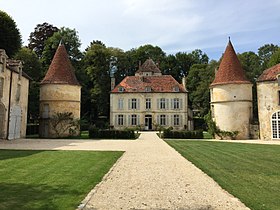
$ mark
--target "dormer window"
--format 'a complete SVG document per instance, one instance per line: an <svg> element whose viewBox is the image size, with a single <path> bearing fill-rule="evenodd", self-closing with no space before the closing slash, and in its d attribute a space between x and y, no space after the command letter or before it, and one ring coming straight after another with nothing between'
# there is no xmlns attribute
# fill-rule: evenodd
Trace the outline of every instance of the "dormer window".
<svg viewBox="0 0 280 210"><path fill-rule="evenodd" d="M174 92L179 92L179 88L180 87L176 86L173 88Z"/></svg>
<svg viewBox="0 0 280 210"><path fill-rule="evenodd" d="M146 86L145 88L145 92L151 92L152 88L150 86Z"/></svg>
<svg viewBox="0 0 280 210"><path fill-rule="evenodd" d="M280 75L277 75L278 86L280 86Z"/></svg>
<svg viewBox="0 0 280 210"><path fill-rule="evenodd" d="M123 87L119 87L118 90L120 92L124 92L124 88Z"/></svg>

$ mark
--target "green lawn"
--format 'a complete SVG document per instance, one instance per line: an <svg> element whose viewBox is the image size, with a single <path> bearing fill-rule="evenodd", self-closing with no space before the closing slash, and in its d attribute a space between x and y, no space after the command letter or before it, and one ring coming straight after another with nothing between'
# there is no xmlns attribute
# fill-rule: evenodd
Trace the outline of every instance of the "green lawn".
<svg viewBox="0 0 280 210"><path fill-rule="evenodd" d="M103 176L107 173L112 166L124 152L107 152L85 151L26 151L4 150L0 150L0 209L50 209L54 210L71 209L75 209L95 185L101 181Z"/></svg>
<svg viewBox="0 0 280 210"><path fill-rule="evenodd" d="M199 168L213 178L221 187L225 189L233 195L237 197L250 208L256 210L280 210L280 145L266 145L246 144L222 142L192 141L181 141L171 140L173 141L165 141L173 147L187 159L193 163Z"/></svg>

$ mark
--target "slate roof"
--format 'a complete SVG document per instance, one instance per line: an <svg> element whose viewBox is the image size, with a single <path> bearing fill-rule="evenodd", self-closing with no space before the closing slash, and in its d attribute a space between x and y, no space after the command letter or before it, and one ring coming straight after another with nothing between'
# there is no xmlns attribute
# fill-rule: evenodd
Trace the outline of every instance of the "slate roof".
<svg viewBox="0 0 280 210"><path fill-rule="evenodd" d="M61 44L57 49L50 66L44 78L41 83L42 84L63 84L76 85L80 85L75 75L73 66L72 65L70 61L66 50L63 44Z"/></svg>
<svg viewBox="0 0 280 210"><path fill-rule="evenodd" d="M219 67L214 80L210 86L228 84L246 84L246 83L250 84L251 82L246 78L245 73L236 54L230 39L226 48Z"/></svg>
<svg viewBox="0 0 280 210"><path fill-rule="evenodd" d="M259 77L257 81L259 82L266 81L273 81L277 80L277 77L280 73L280 64L278 64L269 68L264 71L263 72Z"/></svg>
<svg viewBox="0 0 280 210"><path fill-rule="evenodd" d="M148 59L140 66L139 70L136 71L136 73L146 72L161 73L160 69L158 67L154 62L153 60L149 58L150 59Z"/></svg>
<svg viewBox="0 0 280 210"><path fill-rule="evenodd" d="M123 79L120 84L119 84L110 92L115 93L120 93L119 88L122 87L124 88L124 93L128 93L149 92L164 93L187 92L185 88L180 84L170 75L163 75L161 76L128 76ZM147 89L151 89L148 92ZM177 87L177 90L174 89Z"/></svg>

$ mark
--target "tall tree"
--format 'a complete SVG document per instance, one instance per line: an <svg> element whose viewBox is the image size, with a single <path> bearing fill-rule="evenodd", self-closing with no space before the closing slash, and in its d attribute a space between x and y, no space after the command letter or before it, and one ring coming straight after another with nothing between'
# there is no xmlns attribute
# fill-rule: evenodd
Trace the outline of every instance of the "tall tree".
<svg viewBox="0 0 280 210"><path fill-rule="evenodd" d="M99 44L92 43L88 48L83 59L83 63L90 81L89 88L90 86L91 106L90 114L91 116L91 120L97 120L99 116L109 116L109 101L110 81L109 70L110 54L106 46Z"/></svg>
<svg viewBox="0 0 280 210"><path fill-rule="evenodd" d="M28 121L32 120L33 119L38 119L39 111L39 84L41 80L43 75L42 66L37 56L33 51L28 48L21 48L15 56L15 59L19 59L19 60L23 61L24 65L23 66L23 71L29 75L32 79L30 82L28 100Z"/></svg>
<svg viewBox="0 0 280 210"><path fill-rule="evenodd" d="M270 59L268 63L268 67L271 67L275 65L280 63L280 47L278 50L274 52Z"/></svg>
<svg viewBox="0 0 280 210"><path fill-rule="evenodd" d="M273 53L277 51L279 48L279 46L278 45L270 44L266 44L264 45L258 49L258 54L260 58L262 67L263 70L267 68L268 67L268 63Z"/></svg>
<svg viewBox="0 0 280 210"><path fill-rule="evenodd" d="M9 57L13 57L15 54L21 47L22 42L20 33L15 22L12 18L12 17L7 14L6 12L0 10L0 47L1 49L5 49L6 52Z"/></svg>
<svg viewBox="0 0 280 210"><path fill-rule="evenodd" d="M32 49L37 55L40 59L42 56L42 55L45 45L46 40L52 36L53 36L53 34L59 30L59 29L51 24L45 22L41 24L39 24L38 23L33 32L30 33L29 40L28 48Z"/></svg>
<svg viewBox="0 0 280 210"><path fill-rule="evenodd" d="M242 67L243 68L248 79L252 82L253 86L252 92L253 98L253 117L256 121L258 118L258 112L257 97L257 93L256 82L258 78L261 74L263 70L262 61L262 60L258 55L253 52L249 51L251 52L245 52L241 54L238 54L238 57L241 63Z"/></svg>
<svg viewBox="0 0 280 210"><path fill-rule="evenodd" d="M58 30L60 31L54 33L51 37L46 40L44 49L42 55L42 62L44 67L47 68L50 64L53 57L60 42L64 44L69 56L71 60L74 64L82 58L82 54L79 49L81 45L81 43L79 39L77 31L75 29L71 29L63 27L62 28Z"/></svg>
<svg viewBox="0 0 280 210"><path fill-rule="evenodd" d="M189 73L187 77L187 88L189 92L189 97L190 105L193 109L198 110L201 116L203 116L208 113L208 112L210 108L210 93L209 87L214 78L214 74L215 70L218 66L218 62L217 62L213 60L208 64L194 64L190 69Z"/></svg>

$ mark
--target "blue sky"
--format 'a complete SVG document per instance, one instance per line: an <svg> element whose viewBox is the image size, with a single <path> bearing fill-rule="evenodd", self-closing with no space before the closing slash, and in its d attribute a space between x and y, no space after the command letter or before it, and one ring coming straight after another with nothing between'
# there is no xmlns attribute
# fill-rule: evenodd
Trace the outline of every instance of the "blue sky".
<svg viewBox="0 0 280 210"><path fill-rule="evenodd" d="M230 36L236 51L240 53L247 51L252 51L256 52L260 46L271 43L280 45L280 0L204 0L101 0L81 0L77 1L69 0L0 0L0 8L11 16L15 21L22 35L24 45L28 43L29 34L33 31L37 24L47 22L58 27L63 27L75 28L78 32L82 45L81 50L84 50L92 40L100 40L110 47L116 47L126 50L138 47L145 44L150 44L159 46L168 54L173 54L177 52L190 52L195 49L200 49L205 52L212 59L219 59L223 53Z"/></svg>

